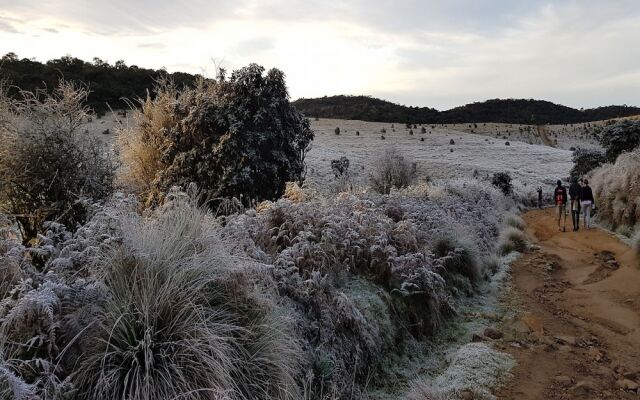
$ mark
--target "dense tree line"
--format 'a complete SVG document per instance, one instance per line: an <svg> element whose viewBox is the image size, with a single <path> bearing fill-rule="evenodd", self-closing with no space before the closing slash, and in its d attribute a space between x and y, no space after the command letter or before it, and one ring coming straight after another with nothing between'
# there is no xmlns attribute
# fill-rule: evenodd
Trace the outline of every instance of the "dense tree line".
<svg viewBox="0 0 640 400"><path fill-rule="evenodd" d="M0 65L0 79L6 80L11 84L10 95L15 97L18 93L18 88L32 92L46 88L50 90L56 89L61 78L68 81L86 84L90 92L86 104L97 111L127 107L127 99L132 100L145 97L148 90L151 90L159 79L167 77L179 87L193 84L198 76L180 72L168 73L164 69L157 70L141 68L134 65L128 66L121 60L112 65L98 58L94 58L91 63L70 56L66 56L43 63L25 58L21 59L14 53L8 53L1 58Z"/></svg>
<svg viewBox="0 0 640 400"><path fill-rule="evenodd" d="M545 101L537 100L513 99L497 99L469 104L444 111L439 111L432 108L422 107L409 107L366 96L346 96L342 95L312 99L300 99L294 102L294 106L309 117L352 119L380 122L444 123L493 122L524 124L561 124L578 123L640 114L640 108L625 106L610 106L579 110Z"/></svg>

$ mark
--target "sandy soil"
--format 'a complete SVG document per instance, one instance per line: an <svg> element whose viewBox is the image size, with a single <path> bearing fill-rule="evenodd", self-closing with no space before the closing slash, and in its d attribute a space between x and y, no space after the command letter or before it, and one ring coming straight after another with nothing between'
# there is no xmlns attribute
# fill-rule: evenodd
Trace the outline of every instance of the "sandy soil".
<svg viewBox="0 0 640 400"><path fill-rule="evenodd" d="M612 234L597 229L575 232L557 232L553 209L530 211L524 217L528 225L528 233L535 242L534 250L518 259L512 267L514 290L508 298L526 313L504 323L505 338L499 346L513 356L519 364L514 371L514 379L496 395L500 399L639 399L640 392L631 389L640 383L640 268L632 250Z"/></svg>

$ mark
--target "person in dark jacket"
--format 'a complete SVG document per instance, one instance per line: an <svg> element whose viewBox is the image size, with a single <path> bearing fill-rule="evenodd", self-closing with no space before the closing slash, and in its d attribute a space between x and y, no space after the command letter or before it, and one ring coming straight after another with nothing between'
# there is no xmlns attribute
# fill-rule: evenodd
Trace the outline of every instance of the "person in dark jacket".
<svg viewBox="0 0 640 400"><path fill-rule="evenodd" d="M558 179L557 183L557 187L555 188L554 195L555 203L557 208L558 216L558 225L559 231L566 231L566 206L568 198L566 188L562 185L562 181ZM564 215L564 225L561 225L562 219Z"/></svg>
<svg viewBox="0 0 640 400"><path fill-rule="evenodd" d="M541 209L542 209L543 200L543 196L542 194L543 190L541 186L539 186L537 190L538 196L538 208Z"/></svg>
<svg viewBox="0 0 640 400"><path fill-rule="evenodd" d="M590 229L591 221L591 213L593 208L595 208L595 201L592 190L587 179L584 179L584 185L581 189L580 199L581 207L583 211L583 215L584 225L585 229Z"/></svg>
<svg viewBox="0 0 640 400"><path fill-rule="evenodd" d="M581 207L580 202L580 198L582 187L578 182L577 178L573 178L571 184L569 188L570 206L571 213L572 217L573 229L575 231L579 230L579 223Z"/></svg>

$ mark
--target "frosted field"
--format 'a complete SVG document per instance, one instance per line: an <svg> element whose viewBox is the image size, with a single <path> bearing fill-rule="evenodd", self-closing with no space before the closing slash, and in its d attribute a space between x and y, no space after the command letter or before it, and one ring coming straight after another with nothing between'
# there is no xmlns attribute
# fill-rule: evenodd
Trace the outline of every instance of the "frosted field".
<svg viewBox="0 0 640 400"><path fill-rule="evenodd" d="M307 156L308 169L307 178L310 183L321 188L329 187L334 180L330 165L331 160L346 156L350 161L350 170L355 184L365 184L372 161L386 148L394 147L403 153L410 162L417 162L418 180L446 178L463 176L470 177L474 175L474 170L481 177L498 172L509 172L514 179L530 187L536 187L540 184L551 185L559 178L567 177L572 166L571 159L571 151L539 145L533 145L515 140L509 138L510 146L505 145L506 139L498 139L484 135L461 132L448 127L436 127L426 126L427 134L420 133L420 125L411 136L403 124L394 124L395 133L390 124L349 120L322 119L318 121L312 121L312 126L316 134L312 147ZM335 135L334 131L336 127L340 128L340 135ZM452 138L456 144L449 145ZM386 133L381 133L382 128L386 129ZM385 140L381 140L381 135L385 135ZM356 131L361 132L358 137Z"/></svg>
<svg viewBox="0 0 640 400"><path fill-rule="evenodd" d="M334 190L335 180L330 166L331 160L346 156L350 161L351 180L355 187L365 187L373 160L386 149L394 147L403 153L410 162L416 162L418 181L455 177L472 177L477 170L477 177L485 177L496 172L509 172L514 180L533 190L539 185L553 185L557 179L567 177L572 166L571 153L566 146L562 149L532 143L535 135L527 134L525 125L495 124L480 124L434 125L423 125L428 133L422 134L419 124L411 136L405 124L397 123L393 124L352 120L321 119L310 123L316 135L307 157L307 183L323 192ZM110 112L103 118L94 120L82 128L108 143L114 143L118 124L132 123L130 111L126 118ZM564 132L557 132L561 142L568 144L585 143ZM336 127L340 128L340 136L333 133ZM108 128L110 134L103 134ZM452 138L456 144L449 144ZM384 127L386 133L380 133ZM380 139L384 134L385 140ZM563 140L564 135L569 136Z"/></svg>

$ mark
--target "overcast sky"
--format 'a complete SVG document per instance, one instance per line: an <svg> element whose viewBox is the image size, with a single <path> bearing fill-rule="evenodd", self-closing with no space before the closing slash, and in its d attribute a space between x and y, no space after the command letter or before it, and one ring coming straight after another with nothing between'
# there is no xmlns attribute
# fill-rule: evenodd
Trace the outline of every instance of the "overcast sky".
<svg viewBox="0 0 640 400"><path fill-rule="evenodd" d="M428 106L442 109L491 98L533 98L549 100L578 108L612 104L640 105L640 0L578 0L570 1L504 0L394 0L303 1L285 0L0 0L0 55L12 51L23 57L44 61L67 54L87 60L99 57L112 63L121 58L130 65L214 75L216 62L231 70L252 62L284 70L292 98L342 94L366 94L408 105Z"/></svg>

